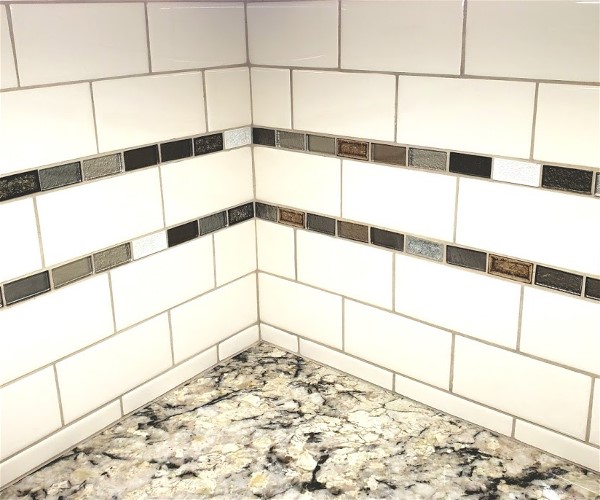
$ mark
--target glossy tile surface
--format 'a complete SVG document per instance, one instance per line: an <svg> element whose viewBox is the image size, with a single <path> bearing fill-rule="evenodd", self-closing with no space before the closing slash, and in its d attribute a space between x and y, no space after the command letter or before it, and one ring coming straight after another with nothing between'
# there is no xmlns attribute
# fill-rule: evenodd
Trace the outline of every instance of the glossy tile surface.
<svg viewBox="0 0 600 500"><path fill-rule="evenodd" d="M0 89L17 87L17 80L15 63L8 24L7 7L3 5L0 8Z"/></svg>
<svg viewBox="0 0 600 500"><path fill-rule="evenodd" d="M483 252L447 245L446 250L446 262L450 264L482 271L486 271L487 263L487 255Z"/></svg>
<svg viewBox="0 0 600 500"><path fill-rule="evenodd" d="M122 169L123 162L121 154L114 154L90 159L82 161L82 165L83 177L85 180L89 180L119 173Z"/></svg>
<svg viewBox="0 0 600 500"><path fill-rule="evenodd" d="M392 146L384 144L372 144L371 151L371 158L374 162L394 164L397 165L406 165L406 147Z"/></svg>
<svg viewBox="0 0 600 500"><path fill-rule="evenodd" d="M575 169L548 165L543 165L541 187L566 191L570 191L585 194L590 194L592 190L593 171Z"/></svg>
<svg viewBox="0 0 600 500"><path fill-rule="evenodd" d="M199 233L198 223L197 221L193 221L167 230L167 234L168 246L171 247L175 246L179 244L184 243L198 237Z"/></svg>
<svg viewBox="0 0 600 500"><path fill-rule="evenodd" d="M443 245L433 242L408 236L406 240L406 246L405 251L410 254L416 255L437 261L442 261L443 255Z"/></svg>
<svg viewBox="0 0 600 500"><path fill-rule="evenodd" d="M533 264L517 260L490 254L489 257L488 273L526 283L531 283L533 270Z"/></svg>
<svg viewBox="0 0 600 500"><path fill-rule="evenodd" d="M581 294L583 284L583 280L582 276L538 265L536 269L535 282L538 285L563 291L577 295Z"/></svg>
<svg viewBox="0 0 600 500"><path fill-rule="evenodd" d="M415 148L409 148L408 155L408 166L437 170L446 170L447 157L447 153L439 151Z"/></svg>
<svg viewBox="0 0 600 500"><path fill-rule="evenodd" d="M79 162L76 162L40 170L38 171L42 191L49 190L77 183L82 181L82 177L81 166Z"/></svg>
<svg viewBox="0 0 600 500"><path fill-rule="evenodd" d="M52 272L52 280L55 288L72 282L92 274L93 272L92 261L92 257L86 257L53 269Z"/></svg>
<svg viewBox="0 0 600 500"><path fill-rule="evenodd" d="M492 159L493 158L452 152L450 154L449 171L455 173L485 178L490 178L492 169Z"/></svg>
<svg viewBox="0 0 600 500"><path fill-rule="evenodd" d="M392 249L399 251L403 251L404 247L404 235L397 233L377 228L372 227L370 231L370 240L372 244Z"/></svg>
<svg viewBox="0 0 600 500"><path fill-rule="evenodd" d="M181 140L160 144L160 154L161 162L165 162L190 157L193 155L193 145L191 139L185 139Z"/></svg>
<svg viewBox="0 0 600 500"><path fill-rule="evenodd" d="M199 220L199 234L202 235L210 233L222 228L227 225L227 215L225 211L204 217Z"/></svg>
<svg viewBox="0 0 600 500"><path fill-rule="evenodd" d="M278 127L288 129L292 127L291 120L291 106L290 69L251 67L251 85L253 124L260 126Z"/></svg>
<svg viewBox="0 0 600 500"><path fill-rule="evenodd" d="M119 266L128 262L131 260L131 247L129 243L127 243L93 254L93 261L95 272L100 272Z"/></svg>
<svg viewBox="0 0 600 500"><path fill-rule="evenodd" d="M259 202L255 202L255 207L256 217L265 220L273 221L277 221L278 214L278 210L276 206L271 205Z"/></svg>
<svg viewBox="0 0 600 500"><path fill-rule="evenodd" d="M144 147L126 151L123 153L125 166L125 171L129 171L138 169L158 164L159 160L158 145L152 145Z"/></svg>
<svg viewBox="0 0 600 500"><path fill-rule="evenodd" d="M268 146L276 146L275 131L271 129L267 129L254 127L252 130L252 140L253 144Z"/></svg>
<svg viewBox="0 0 600 500"><path fill-rule="evenodd" d="M210 131L244 126L252 122L249 69L246 67L239 67L214 70L209 70L204 73L205 78L208 126Z"/></svg>
<svg viewBox="0 0 600 500"><path fill-rule="evenodd" d="M297 150L305 150L305 138L304 134L282 131L276 131L276 137L275 141L277 147L288 149Z"/></svg>
<svg viewBox="0 0 600 500"><path fill-rule="evenodd" d="M224 149L230 149L252 144L252 136L251 127L244 127L236 129L224 131L223 136L224 145Z"/></svg>
<svg viewBox="0 0 600 500"><path fill-rule="evenodd" d="M8 176L0 178L0 202L17 198L38 192L41 190L40 182L38 173L36 170Z"/></svg>
<svg viewBox="0 0 600 500"><path fill-rule="evenodd" d="M347 140L341 139L337 139L337 156L345 157L350 158L368 161L369 157L369 144L366 142Z"/></svg>
<svg viewBox="0 0 600 500"><path fill-rule="evenodd" d="M194 141L194 153L196 156L206 154L223 150L223 134L218 133L195 138Z"/></svg>
<svg viewBox="0 0 600 500"><path fill-rule="evenodd" d="M48 272L47 271L4 284L4 295L7 305L9 305L24 299L46 292L50 290L50 284Z"/></svg>
<svg viewBox="0 0 600 500"><path fill-rule="evenodd" d="M313 214L307 214L307 229L322 233L331 235L335 235L336 231L336 223L335 219L330 218Z"/></svg>
<svg viewBox="0 0 600 500"><path fill-rule="evenodd" d="M308 142L308 150L314 152L329 154L333 155L336 153L335 138L315 135L310 134L307 136Z"/></svg>
<svg viewBox="0 0 600 500"><path fill-rule="evenodd" d="M364 242L368 242L369 236L369 230L368 226L342 221L337 221L337 233L339 237L352 240Z"/></svg>

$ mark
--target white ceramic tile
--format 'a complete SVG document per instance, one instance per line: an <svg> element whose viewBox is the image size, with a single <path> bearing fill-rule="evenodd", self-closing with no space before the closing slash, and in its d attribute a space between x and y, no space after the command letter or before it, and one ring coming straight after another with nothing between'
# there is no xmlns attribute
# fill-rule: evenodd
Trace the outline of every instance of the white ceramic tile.
<svg viewBox="0 0 600 500"><path fill-rule="evenodd" d="M0 282L8 281L9 279L16 278L41 268L41 259L33 200L25 199L6 203L0 204L0 217L5 235L9 235L0 247Z"/></svg>
<svg viewBox="0 0 600 500"><path fill-rule="evenodd" d="M460 268L447 266L417 258L396 254L396 286L395 307L396 311L421 320L493 343L516 348L521 285L499 279L466 271Z"/></svg>
<svg viewBox="0 0 600 500"><path fill-rule="evenodd" d="M136 146L181 137L204 133L206 130L202 76L200 72L145 76L101 81L92 83L99 148L100 152Z"/></svg>
<svg viewBox="0 0 600 500"><path fill-rule="evenodd" d="M551 162L559 162L596 167L600 166L600 87L548 84L541 83L539 87L537 114L533 155L535 159Z"/></svg>
<svg viewBox="0 0 600 500"><path fill-rule="evenodd" d="M449 393L429 386L399 375L395 375L395 391L401 395L429 406L503 434L510 436L512 431L512 417L458 397Z"/></svg>
<svg viewBox="0 0 600 500"><path fill-rule="evenodd" d="M0 314L0 330L11 334L0 336L0 385L15 378L54 361L114 333L108 276L104 275L97 276L14 306Z"/></svg>
<svg viewBox="0 0 600 500"><path fill-rule="evenodd" d="M173 333L173 343L175 362L177 363L216 344L231 335L242 330L257 321L256 284L256 275L251 275L234 282L175 308L171 312L171 321ZM235 309L235 314L230 313Z"/></svg>
<svg viewBox="0 0 600 500"><path fill-rule="evenodd" d="M252 144L252 131L251 127L243 127L238 129L228 130L224 131L223 135L224 149L230 149L248 145Z"/></svg>
<svg viewBox="0 0 600 500"><path fill-rule="evenodd" d="M245 350L259 341L259 329L258 325L254 325L249 328L233 336L219 344L219 359L223 360Z"/></svg>
<svg viewBox="0 0 600 500"><path fill-rule="evenodd" d="M300 338L299 342L301 355L318 362L349 374L386 389L391 390L393 381L393 374L388 371L347 355L306 340Z"/></svg>
<svg viewBox="0 0 600 500"><path fill-rule="evenodd" d="M253 198L253 185L252 162L250 148L243 148L230 151L222 152L181 161L161 168L163 193L165 208L166 224L169 226L219 211L245 202Z"/></svg>
<svg viewBox="0 0 600 500"><path fill-rule="evenodd" d="M167 240L166 231L160 231L132 241L132 255L135 260L161 251L167 249Z"/></svg>
<svg viewBox="0 0 600 500"><path fill-rule="evenodd" d="M395 79L393 75L349 73L314 71L293 71L293 94L294 118L293 125L295 129L390 141L394 141L395 99Z"/></svg>
<svg viewBox="0 0 600 500"><path fill-rule="evenodd" d="M259 306L261 320L272 325L319 342L342 349L342 299L338 296L296 283L259 273Z"/></svg>
<svg viewBox="0 0 600 500"><path fill-rule="evenodd" d="M249 220L224 229L214 234L216 278L217 287L222 285L256 270L257 257L256 256L256 230L254 220Z"/></svg>
<svg viewBox="0 0 600 500"><path fill-rule="evenodd" d="M565 295L526 286L524 297L521 332L520 350L536 356L600 375L600 303L589 302Z"/></svg>
<svg viewBox="0 0 600 500"><path fill-rule="evenodd" d="M597 445L600 445L600 379L596 378L595 381L594 386L593 403L591 419L591 425L589 439L590 442Z"/></svg>
<svg viewBox="0 0 600 500"><path fill-rule="evenodd" d="M58 396L53 369L49 367L3 387L0 391L0 459L2 460L60 427L61 421L59 409Z"/></svg>
<svg viewBox="0 0 600 500"><path fill-rule="evenodd" d="M101 181L79 185L65 190L47 193L37 197L38 212L46 265L51 265L90 253L115 244L135 238L163 227L160 183L157 167L107 179Z"/></svg>
<svg viewBox="0 0 600 500"><path fill-rule="evenodd" d="M275 274L286 278L295 279L295 256L294 231L292 228L272 222L256 220L257 235L258 267L260 270Z"/></svg>
<svg viewBox="0 0 600 500"><path fill-rule="evenodd" d="M7 92L0 93L0 176L15 171L90 155L97 153L95 138L91 96L88 84L68 85Z"/></svg>
<svg viewBox="0 0 600 500"><path fill-rule="evenodd" d="M291 128L291 104L290 71L286 69L251 67L251 81L253 124L287 129Z"/></svg>
<svg viewBox="0 0 600 500"><path fill-rule="evenodd" d="M4 89L18 86L16 72L15 63L9 29L7 13L5 5L1 5L0 8L0 88Z"/></svg>
<svg viewBox="0 0 600 500"><path fill-rule="evenodd" d="M187 243L110 271L117 329L125 328L194 297L212 288L214 285L212 237L208 236Z"/></svg>
<svg viewBox="0 0 600 500"><path fill-rule="evenodd" d="M217 363L217 349L214 347L198 355L160 375L146 383L127 393L122 396L123 410L125 414L130 413L192 378L211 367Z"/></svg>
<svg viewBox="0 0 600 500"><path fill-rule="evenodd" d="M401 143L479 153L528 158L530 153L531 134L534 104L535 83L430 77L399 76L398 93L397 141Z"/></svg>
<svg viewBox="0 0 600 500"><path fill-rule="evenodd" d="M258 200L277 205L285 205L313 212L340 217L340 187L341 163L339 159L259 147L254 147L254 162L256 181L256 196Z"/></svg>
<svg viewBox="0 0 600 500"><path fill-rule="evenodd" d="M544 425L581 439L585 438L589 402L591 381L590 377L518 354L460 337L456 337L454 363L453 392L515 415Z"/></svg>
<svg viewBox="0 0 600 500"><path fill-rule="evenodd" d="M342 170L343 183L342 187L343 195L342 217L348 219L428 237L451 241L453 236L456 190L457 178L427 172L401 169L394 167L344 160Z"/></svg>
<svg viewBox="0 0 600 500"><path fill-rule="evenodd" d="M600 276L600 231L589 230L600 226L600 206L595 199L558 192L462 178L460 183L457 217L456 242L465 245L502 254ZM577 242L577 244L558 244L556 238L558 234L563 242Z"/></svg>
<svg viewBox="0 0 600 500"><path fill-rule="evenodd" d="M260 323L260 335L262 340L270 343L289 351L298 352L298 338L295 336L273 327L264 323Z"/></svg>
<svg viewBox="0 0 600 500"><path fill-rule="evenodd" d="M167 71L211 67L246 63L245 25L243 3L201 2L158 2L148 4L148 15L150 47L153 71Z"/></svg>
<svg viewBox="0 0 600 500"><path fill-rule="evenodd" d="M308 67L337 67L338 51L338 2L334 0L321 0L308 3L303 1L258 3L249 3L247 8L248 24L248 36L250 63L259 64Z"/></svg>
<svg viewBox="0 0 600 500"><path fill-rule="evenodd" d="M460 0L434 1L378 0L343 0L341 10L341 68L417 73L460 74L463 8Z"/></svg>
<svg viewBox="0 0 600 500"><path fill-rule="evenodd" d="M140 3L97 3L93 4L49 4L13 5L11 9L21 85L25 86L138 74L148 72L148 53L147 49L144 6Z"/></svg>
<svg viewBox="0 0 600 500"><path fill-rule="evenodd" d="M494 180L536 187L540 185L540 178L541 166L540 164L500 158L494 158L493 162L492 177Z"/></svg>
<svg viewBox="0 0 600 500"><path fill-rule="evenodd" d="M598 81L600 73L599 26L600 10L598 2L569 0L557 2L519 2L503 0L499 1L474 1L468 4L465 70L466 74L539 79L549 79L575 81Z"/></svg>
<svg viewBox="0 0 600 500"><path fill-rule="evenodd" d="M515 429L515 438L529 444L594 470L600 471L600 450L598 449L535 425L517 419Z"/></svg>
<svg viewBox="0 0 600 500"><path fill-rule="evenodd" d="M249 71L248 67L205 71L207 108L209 130L219 130L246 125L252 122L250 96L250 88Z"/></svg>
<svg viewBox="0 0 600 500"><path fill-rule="evenodd" d="M46 461L51 459L122 417L119 402L115 401L91 414L64 428L46 439L5 461L0 464L0 488L22 475L27 473Z"/></svg>

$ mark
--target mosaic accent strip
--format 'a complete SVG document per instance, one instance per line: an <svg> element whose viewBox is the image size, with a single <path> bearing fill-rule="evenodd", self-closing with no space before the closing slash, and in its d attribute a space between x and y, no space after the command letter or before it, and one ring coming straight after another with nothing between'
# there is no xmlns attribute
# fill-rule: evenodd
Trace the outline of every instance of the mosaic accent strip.
<svg viewBox="0 0 600 500"><path fill-rule="evenodd" d="M126 243L94 254L93 257L93 265L96 272L102 272L119 266L131 261L131 243Z"/></svg>
<svg viewBox="0 0 600 500"><path fill-rule="evenodd" d="M380 246L398 251L404 251L404 235L402 234L373 227L371 227L370 235L371 243L375 245Z"/></svg>
<svg viewBox="0 0 600 500"><path fill-rule="evenodd" d="M591 298L595 299L600 300L600 279L595 279L588 277L587 279L586 277L585 297Z"/></svg>
<svg viewBox="0 0 600 500"><path fill-rule="evenodd" d="M336 153L335 138L315 135L308 135L308 151L319 153L331 155L335 155Z"/></svg>
<svg viewBox="0 0 600 500"><path fill-rule="evenodd" d="M583 277L575 274L538 265L536 269L535 284L545 287L550 288L577 295L581 295L583 284Z"/></svg>
<svg viewBox="0 0 600 500"><path fill-rule="evenodd" d="M76 162L49 168L39 170L39 178L42 191L50 190L77 183L82 182L82 175L80 162Z"/></svg>
<svg viewBox="0 0 600 500"><path fill-rule="evenodd" d="M446 248L446 262L449 264L481 271L486 271L487 265L487 257L486 253L478 251L448 245Z"/></svg>
<svg viewBox="0 0 600 500"><path fill-rule="evenodd" d="M13 281L5 284L4 287L4 295L7 306L49 291L51 289L48 270L40 273Z"/></svg>
<svg viewBox="0 0 600 500"><path fill-rule="evenodd" d="M591 171L556 166L544 165L542 173L542 187L552 189L575 192L585 194L591 194L592 190L593 172Z"/></svg>
<svg viewBox="0 0 600 500"><path fill-rule="evenodd" d="M125 171L130 171L156 165L159 163L158 145L151 145L140 148L124 151Z"/></svg>
<svg viewBox="0 0 600 500"><path fill-rule="evenodd" d="M199 220L199 232L200 236L216 231L227 226L227 213L224 211L218 213L204 217Z"/></svg>
<svg viewBox="0 0 600 500"><path fill-rule="evenodd" d="M167 230L168 248L178 245L194 239L199 236L199 229L198 222L199 221L196 220L183 224Z"/></svg>
<svg viewBox="0 0 600 500"><path fill-rule="evenodd" d="M368 226L363 225L344 221L338 221L337 226L338 236L342 238L347 239L368 243L369 237L369 230Z"/></svg>
<svg viewBox="0 0 600 500"><path fill-rule="evenodd" d="M449 171L455 173L491 179L492 163L492 158L490 157L451 152L450 155Z"/></svg>
<svg viewBox="0 0 600 500"><path fill-rule="evenodd" d="M336 219L331 218L309 213L307 216L307 229L329 235L335 236L336 232Z"/></svg>
<svg viewBox="0 0 600 500"><path fill-rule="evenodd" d="M533 270L533 264L531 263L521 261L490 254L489 257L489 262L488 271L490 274L527 283L531 283Z"/></svg>
<svg viewBox="0 0 600 500"><path fill-rule="evenodd" d="M304 228L305 226L305 213L283 208L279 208L278 217L278 222L290 226Z"/></svg>
<svg viewBox="0 0 600 500"><path fill-rule="evenodd" d="M41 188L38 173L37 171L30 171L7 176L0 178L0 202L6 201L36 193L41 191Z"/></svg>
<svg viewBox="0 0 600 500"><path fill-rule="evenodd" d="M219 133L205 136L198 137L194 139L194 155L196 156L203 155L223 150L223 134Z"/></svg>
<svg viewBox="0 0 600 500"><path fill-rule="evenodd" d="M55 289L78 280L90 275L94 272L92 264L92 257L86 257L53 269L52 272L52 278Z"/></svg>
<svg viewBox="0 0 600 500"><path fill-rule="evenodd" d="M119 153L81 161L84 180L90 180L107 176L115 175L122 172L123 164L121 152Z"/></svg>
<svg viewBox="0 0 600 500"><path fill-rule="evenodd" d="M369 161L369 143L367 142L357 141L337 138L337 156L355 159Z"/></svg>
<svg viewBox="0 0 600 500"><path fill-rule="evenodd" d="M278 210L276 206L270 205L264 203L256 202L255 205L256 217L262 219L276 222L278 217Z"/></svg>
<svg viewBox="0 0 600 500"><path fill-rule="evenodd" d="M305 150L305 138L304 134L300 133L289 132L283 131L276 131L276 147L294 150Z"/></svg>
<svg viewBox="0 0 600 500"><path fill-rule="evenodd" d="M173 161L193 156L193 144L191 139L185 139L160 144L160 154L161 162Z"/></svg>
<svg viewBox="0 0 600 500"><path fill-rule="evenodd" d="M254 217L254 202L249 202L249 203L233 208L227 211L229 226L234 225L245 221L250 219Z"/></svg>

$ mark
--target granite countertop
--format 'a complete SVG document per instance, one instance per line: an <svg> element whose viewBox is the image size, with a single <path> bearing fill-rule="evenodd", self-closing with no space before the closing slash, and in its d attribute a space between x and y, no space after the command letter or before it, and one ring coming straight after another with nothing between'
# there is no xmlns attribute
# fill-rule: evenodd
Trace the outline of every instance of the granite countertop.
<svg viewBox="0 0 600 500"><path fill-rule="evenodd" d="M121 499L217 498L224 499L271 498L285 499L338 497L342 498L445 499L466 498L489 499L569 499L600 498L600 476L542 452L493 433L266 344L258 345L169 393L1 492L0 498Z"/></svg>

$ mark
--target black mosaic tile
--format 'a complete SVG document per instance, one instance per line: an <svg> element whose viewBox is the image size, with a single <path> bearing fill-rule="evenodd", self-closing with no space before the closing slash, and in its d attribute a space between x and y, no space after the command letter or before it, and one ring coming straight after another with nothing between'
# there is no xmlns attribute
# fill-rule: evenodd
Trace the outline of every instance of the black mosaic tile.
<svg viewBox="0 0 600 500"><path fill-rule="evenodd" d="M331 137L322 136L314 135L307 135L307 146L309 151L314 152L332 155L336 155L336 149L335 138Z"/></svg>
<svg viewBox="0 0 600 500"><path fill-rule="evenodd" d="M8 283L4 284L4 294L7 306L9 305L46 292L50 290L50 283L48 270L40 273Z"/></svg>
<svg viewBox="0 0 600 500"><path fill-rule="evenodd" d="M193 156L193 145L191 139L185 139L181 140L160 144L161 162L171 161L186 158Z"/></svg>
<svg viewBox="0 0 600 500"><path fill-rule="evenodd" d="M341 157L351 158L356 159L368 161L369 157L369 142L341 139L337 139L337 155Z"/></svg>
<svg viewBox="0 0 600 500"><path fill-rule="evenodd" d="M577 295L581 294L583 283L583 278L582 276L538 265L536 269L535 278L535 284Z"/></svg>
<svg viewBox="0 0 600 500"><path fill-rule="evenodd" d="M130 150L124 152L125 171L130 171L154 165L158 164L159 160L158 151L158 145L151 145Z"/></svg>
<svg viewBox="0 0 600 500"><path fill-rule="evenodd" d="M272 146L276 146L275 136L275 132L273 129L259 128L252 128L252 142L257 145Z"/></svg>
<svg viewBox="0 0 600 500"><path fill-rule="evenodd" d="M228 210L228 218L230 226L250 219L254 217L254 204L251 202Z"/></svg>
<svg viewBox="0 0 600 500"><path fill-rule="evenodd" d="M52 269L52 278L55 288L59 287L90 275L93 273L92 261L92 257L86 257L75 261Z"/></svg>
<svg viewBox="0 0 600 500"><path fill-rule="evenodd" d="M307 228L310 230L330 235L335 235L336 231L336 219L331 218L309 213L307 216Z"/></svg>
<svg viewBox="0 0 600 500"><path fill-rule="evenodd" d="M575 192L580 193L591 194L592 190L593 172L591 171L563 167L544 165L542 175L542 187L553 189Z"/></svg>
<svg viewBox="0 0 600 500"><path fill-rule="evenodd" d="M344 221L337 221L337 232L339 237L347 239L364 242L368 242L369 230L368 226Z"/></svg>
<svg viewBox="0 0 600 500"><path fill-rule="evenodd" d="M600 300L600 279L596 279L588 277L586 278L585 295L586 297L595 299Z"/></svg>
<svg viewBox="0 0 600 500"><path fill-rule="evenodd" d="M129 242L121 245L93 254L93 263L96 274L97 273L105 271L109 269L117 267L131 261L131 246Z"/></svg>
<svg viewBox="0 0 600 500"><path fill-rule="evenodd" d="M77 183L82 182L82 177L81 166L79 162L75 162L67 164L49 168L39 170L39 178L42 191L49 190Z"/></svg>
<svg viewBox="0 0 600 500"><path fill-rule="evenodd" d="M305 138L304 134L284 131L276 131L276 146L281 148L295 150L305 150Z"/></svg>
<svg viewBox="0 0 600 500"><path fill-rule="evenodd" d="M406 165L406 149L405 147L382 144L377 144L373 143L371 150L371 158L374 162L391 164L403 166Z"/></svg>
<svg viewBox="0 0 600 500"><path fill-rule="evenodd" d="M210 233L227 226L227 216L225 211L214 214L199 219L199 233L201 236Z"/></svg>
<svg viewBox="0 0 600 500"><path fill-rule="evenodd" d="M198 237L199 235L198 221L192 221L175 227L167 230L167 234L168 246L169 248L186 242L194 239Z"/></svg>
<svg viewBox="0 0 600 500"><path fill-rule="evenodd" d="M446 262L450 264L462 267L469 268L485 272L487 268L487 255L486 253L463 248L448 245L446 248Z"/></svg>
<svg viewBox="0 0 600 500"><path fill-rule="evenodd" d="M370 231L371 241L372 244L392 249L399 251L403 251L404 247L404 235L397 233L377 228L372 227Z"/></svg>
<svg viewBox="0 0 600 500"><path fill-rule="evenodd" d="M277 222L277 217L278 211L276 206L271 205L259 202L255 202L255 209L256 217L265 220L273 221Z"/></svg>
<svg viewBox="0 0 600 500"><path fill-rule="evenodd" d="M284 224L291 226L304 228L305 224L305 213L299 211L288 209L283 208L279 208L278 217L278 222Z"/></svg>
<svg viewBox="0 0 600 500"><path fill-rule="evenodd" d="M13 199L34 193L39 192L41 188L37 171L35 170L7 176L0 178L0 202Z"/></svg>
<svg viewBox="0 0 600 500"><path fill-rule="evenodd" d="M194 154L197 156L219 151L223 151L223 134L221 133L198 137L194 139Z"/></svg>
<svg viewBox="0 0 600 500"><path fill-rule="evenodd" d="M492 158L488 157L451 152L450 155L449 171L451 172L485 178L491 178Z"/></svg>

